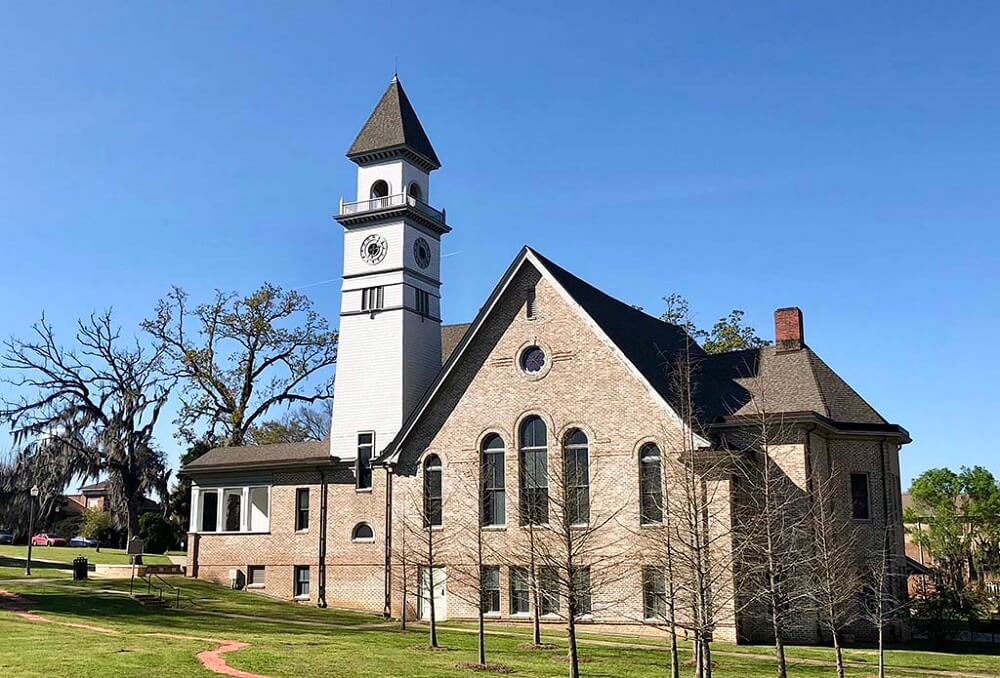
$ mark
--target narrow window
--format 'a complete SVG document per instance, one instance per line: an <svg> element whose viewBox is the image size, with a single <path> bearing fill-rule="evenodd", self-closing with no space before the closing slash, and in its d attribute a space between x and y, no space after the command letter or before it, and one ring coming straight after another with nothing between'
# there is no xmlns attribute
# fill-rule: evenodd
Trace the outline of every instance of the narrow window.
<svg viewBox="0 0 1000 678"><path fill-rule="evenodd" d="M266 568L262 565L250 565L248 568L248 575L247 577L248 585L259 586L264 586L266 582Z"/></svg>
<svg viewBox="0 0 1000 678"><path fill-rule="evenodd" d="M662 568L658 567L647 566L642 568L642 582L644 618L652 620L661 620L666 618L666 592L664 572Z"/></svg>
<svg viewBox="0 0 1000 678"><path fill-rule="evenodd" d="M374 447L374 432L358 433L357 459L356 462L356 489L371 489L372 485L372 474L371 459L373 455Z"/></svg>
<svg viewBox="0 0 1000 678"><path fill-rule="evenodd" d="M857 520L868 520L871 518L870 507L870 500L869 477L867 473L852 473L850 477L852 506L852 517Z"/></svg>
<svg viewBox="0 0 1000 678"><path fill-rule="evenodd" d="M566 436L564 443L564 452L567 519L571 525L584 525L589 523L590 515L589 490L589 451L587 435L581 429L572 429Z"/></svg>
<svg viewBox="0 0 1000 678"><path fill-rule="evenodd" d="M374 533L372 527L366 523L359 523L354 528L352 532L352 542L370 542L374 540Z"/></svg>
<svg viewBox="0 0 1000 678"><path fill-rule="evenodd" d="M384 288L381 286L365 288L362 291L362 311L373 311L382 309L384 300Z"/></svg>
<svg viewBox="0 0 1000 678"><path fill-rule="evenodd" d="M663 502L661 456L659 448L654 443L646 443L640 450L640 520L642 525L662 523L663 518Z"/></svg>
<svg viewBox="0 0 1000 678"><path fill-rule="evenodd" d="M574 605L575 609L574 613L576 617L592 615L592 592L590 571L590 567L581 567L574 570L572 579L573 583L573 587Z"/></svg>
<svg viewBox="0 0 1000 678"><path fill-rule="evenodd" d="M520 521L522 525L538 525L548 523L547 438L546 424L538 417L530 417L523 422L520 433Z"/></svg>
<svg viewBox="0 0 1000 678"><path fill-rule="evenodd" d="M528 614L530 611L530 596L528 572L526 568L520 567L512 567L509 572L510 576L510 610L511 614Z"/></svg>
<svg viewBox="0 0 1000 678"><path fill-rule="evenodd" d="M309 526L309 488L298 488L296 491L296 510L295 527L296 531L306 530Z"/></svg>
<svg viewBox="0 0 1000 678"><path fill-rule="evenodd" d="M419 185L415 182L411 182L409 186L408 191L409 196L417 200L422 200L422 192Z"/></svg>
<svg viewBox="0 0 1000 678"><path fill-rule="evenodd" d="M305 597L309 595L310 591L310 566L295 566L294 571L294 595L297 597Z"/></svg>
<svg viewBox="0 0 1000 678"><path fill-rule="evenodd" d="M224 530L228 532L237 532L241 531L242 516L242 498L243 492L242 488L224 489L224 503L225 517Z"/></svg>
<svg viewBox="0 0 1000 678"><path fill-rule="evenodd" d="M267 532L269 529L269 487L250 487L249 492L250 513L248 530L252 532Z"/></svg>
<svg viewBox="0 0 1000 678"><path fill-rule="evenodd" d="M438 456L431 454L424 463L424 523L426 527L440 526L442 522L442 471L441 462Z"/></svg>
<svg viewBox="0 0 1000 678"><path fill-rule="evenodd" d="M499 567L493 566L483 566L481 569L481 600L482 612L485 614L500 614L500 572Z"/></svg>
<svg viewBox="0 0 1000 678"><path fill-rule="evenodd" d="M482 525L487 526L498 526L506 524L505 503L505 447L503 439L495 434L491 434L482 443Z"/></svg>
<svg viewBox="0 0 1000 678"><path fill-rule="evenodd" d="M215 491L203 491L200 493L201 501L201 532L213 532L217 531L218 517L218 493Z"/></svg>
<svg viewBox="0 0 1000 678"><path fill-rule="evenodd" d="M526 291L525 308L526 318L530 320L536 318L536 292L534 286Z"/></svg>
<svg viewBox="0 0 1000 678"><path fill-rule="evenodd" d="M419 315L428 316L430 307L429 296L428 292L420 289L414 288L415 294L415 310Z"/></svg>
<svg viewBox="0 0 1000 678"><path fill-rule="evenodd" d="M558 615L560 607L559 602L559 581L557 569L550 567L543 567L539 569L539 591L540 597L541 615Z"/></svg>

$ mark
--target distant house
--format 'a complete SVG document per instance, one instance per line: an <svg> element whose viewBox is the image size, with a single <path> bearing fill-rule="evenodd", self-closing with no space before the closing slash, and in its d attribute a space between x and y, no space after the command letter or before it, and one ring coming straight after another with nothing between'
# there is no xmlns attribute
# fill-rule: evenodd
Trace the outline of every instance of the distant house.
<svg viewBox="0 0 1000 678"><path fill-rule="evenodd" d="M110 499L110 493L107 480L80 487L76 495L65 495L66 504L65 511L68 515L81 515L86 511L92 509L107 510ZM140 513L157 512L161 511L160 504L148 498L144 498L140 507Z"/></svg>

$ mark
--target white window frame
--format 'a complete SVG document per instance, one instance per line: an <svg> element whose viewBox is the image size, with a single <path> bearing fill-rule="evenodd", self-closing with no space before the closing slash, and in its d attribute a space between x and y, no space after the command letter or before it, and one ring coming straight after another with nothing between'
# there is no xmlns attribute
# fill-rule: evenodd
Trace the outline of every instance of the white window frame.
<svg viewBox="0 0 1000 678"><path fill-rule="evenodd" d="M272 511L272 486L258 484L241 486L229 485L211 488L192 486L191 532L202 534L223 534L227 535L244 534L269 534ZM250 500L251 491L256 489L265 489L267 493L267 524L264 530L251 530L252 520L251 516L252 508ZM239 530L225 530L226 518L226 508L225 499L228 493L238 493L241 499ZM207 532L201 529L203 512L203 500L205 496L211 494L215 494L217 503L216 530Z"/></svg>

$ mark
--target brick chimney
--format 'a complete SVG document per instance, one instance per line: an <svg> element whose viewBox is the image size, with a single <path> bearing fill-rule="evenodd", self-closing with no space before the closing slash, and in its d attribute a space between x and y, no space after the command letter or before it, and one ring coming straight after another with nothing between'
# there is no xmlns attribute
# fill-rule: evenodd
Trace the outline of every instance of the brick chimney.
<svg viewBox="0 0 1000 678"><path fill-rule="evenodd" d="M774 314L775 328L775 344L778 352L796 351L804 347L803 313L797 306L777 309Z"/></svg>

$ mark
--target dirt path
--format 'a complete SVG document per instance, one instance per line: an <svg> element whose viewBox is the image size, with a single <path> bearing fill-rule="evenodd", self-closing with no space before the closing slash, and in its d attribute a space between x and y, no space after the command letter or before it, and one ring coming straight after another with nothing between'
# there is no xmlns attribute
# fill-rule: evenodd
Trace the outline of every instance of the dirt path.
<svg viewBox="0 0 1000 678"><path fill-rule="evenodd" d="M203 642L219 645L213 649L200 652L195 656L205 668L214 673L239 678L271 678L268 676L242 671L228 665L223 655L250 647L249 644L237 641L162 633L143 633L143 637L159 637L177 640ZM122 635L121 631L107 627L56 620L49 616L42 616L28 609L29 600L15 593L0 589L0 610L6 610L18 617L27 621L51 624L105 634Z"/></svg>

